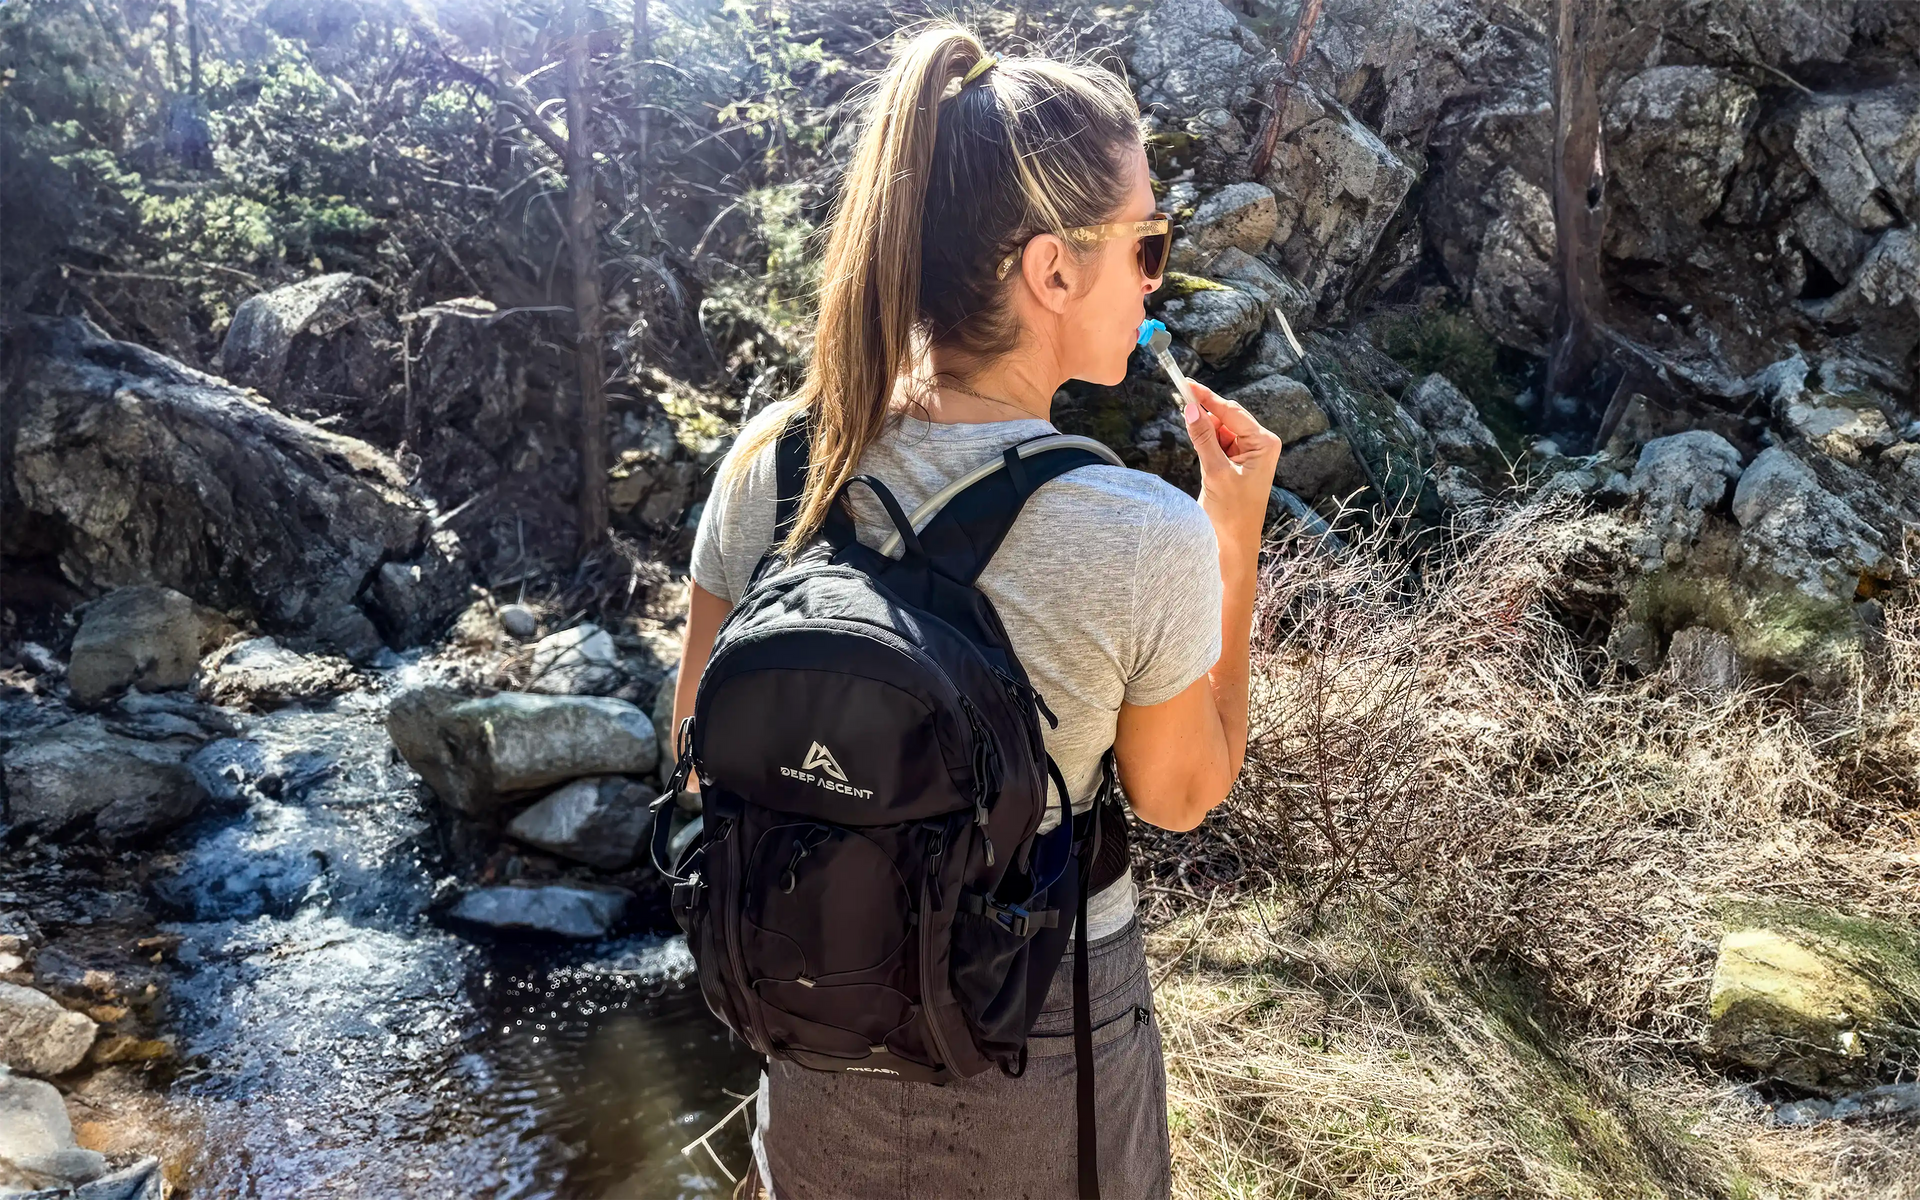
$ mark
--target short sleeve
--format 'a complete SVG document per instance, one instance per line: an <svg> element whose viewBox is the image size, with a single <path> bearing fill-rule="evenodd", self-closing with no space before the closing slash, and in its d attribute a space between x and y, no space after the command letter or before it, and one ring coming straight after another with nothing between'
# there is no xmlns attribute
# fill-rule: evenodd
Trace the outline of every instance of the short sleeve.
<svg viewBox="0 0 1920 1200"><path fill-rule="evenodd" d="M690 573L695 584L730 604L738 604L758 562L771 543L776 519L776 438L765 441L749 463L736 462L743 446L751 442L763 422L783 424L791 410L789 402L771 406L753 419L725 455L717 468L715 484L702 510L691 557Z"/></svg>
<svg viewBox="0 0 1920 1200"><path fill-rule="evenodd" d="M1167 501L1141 525L1134 572L1133 623L1133 657L1123 699L1136 707L1157 704L1173 698L1210 670L1221 655L1221 619L1222 589L1216 537L1211 522L1196 501L1166 485Z"/></svg>

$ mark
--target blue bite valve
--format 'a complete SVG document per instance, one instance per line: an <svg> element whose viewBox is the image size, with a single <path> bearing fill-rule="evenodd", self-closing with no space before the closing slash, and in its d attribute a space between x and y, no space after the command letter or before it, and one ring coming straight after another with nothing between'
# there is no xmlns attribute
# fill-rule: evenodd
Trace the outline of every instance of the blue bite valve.
<svg viewBox="0 0 1920 1200"><path fill-rule="evenodd" d="M1182 406L1192 398L1188 382L1171 353L1172 338L1164 324L1157 320L1149 319L1142 322L1136 344L1147 348L1154 356L1175 385Z"/></svg>

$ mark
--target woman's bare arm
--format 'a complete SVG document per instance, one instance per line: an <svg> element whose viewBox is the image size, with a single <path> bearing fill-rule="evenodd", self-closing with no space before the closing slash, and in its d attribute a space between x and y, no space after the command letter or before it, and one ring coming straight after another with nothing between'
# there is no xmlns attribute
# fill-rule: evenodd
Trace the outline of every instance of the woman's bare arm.
<svg viewBox="0 0 1920 1200"><path fill-rule="evenodd" d="M1170 700L1151 706L1122 705L1117 721L1115 753L1121 779L1135 813L1150 823L1176 831L1191 829L1228 794L1243 765L1248 733L1249 654L1260 536L1282 443L1239 405L1194 384L1198 405L1188 410L1189 430L1199 456L1202 474L1201 504L1215 527L1223 586L1221 655L1207 675Z"/></svg>
<svg viewBox="0 0 1920 1200"><path fill-rule="evenodd" d="M670 752L683 719L692 713L700 676L710 656L717 630L731 609L732 604L689 580L690 608L684 635L682 656L675 689L672 728L659 732ZM688 790L699 791L698 778L690 775L686 785Z"/></svg>

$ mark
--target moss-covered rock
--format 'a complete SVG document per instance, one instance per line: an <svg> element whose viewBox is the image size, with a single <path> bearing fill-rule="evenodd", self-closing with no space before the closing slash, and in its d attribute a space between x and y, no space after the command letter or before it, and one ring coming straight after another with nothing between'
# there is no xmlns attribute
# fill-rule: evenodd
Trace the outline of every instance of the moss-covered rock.
<svg viewBox="0 0 1920 1200"><path fill-rule="evenodd" d="M1910 1014L1920 1007L1920 996L1909 991L1920 978L1920 952L1911 936L1874 922L1821 917L1813 921L1774 920L1765 925L1729 929L1722 938L1709 995L1708 1048L1717 1056L1805 1089L1834 1092L1873 1084L1887 1060L1915 1040Z"/></svg>

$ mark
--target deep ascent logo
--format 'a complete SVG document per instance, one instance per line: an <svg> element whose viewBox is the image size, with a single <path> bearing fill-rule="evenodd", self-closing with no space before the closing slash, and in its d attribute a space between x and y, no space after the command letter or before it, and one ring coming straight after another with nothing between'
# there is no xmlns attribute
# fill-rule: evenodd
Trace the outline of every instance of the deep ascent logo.
<svg viewBox="0 0 1920 1200"><path fill-rule="evenodd" d="M824 745L816 741L811 743L801 768L779 767L782 775L831 791L863 799L872 797L874 790L851 787L846 781L847 777L834 756Z"/></svg>

